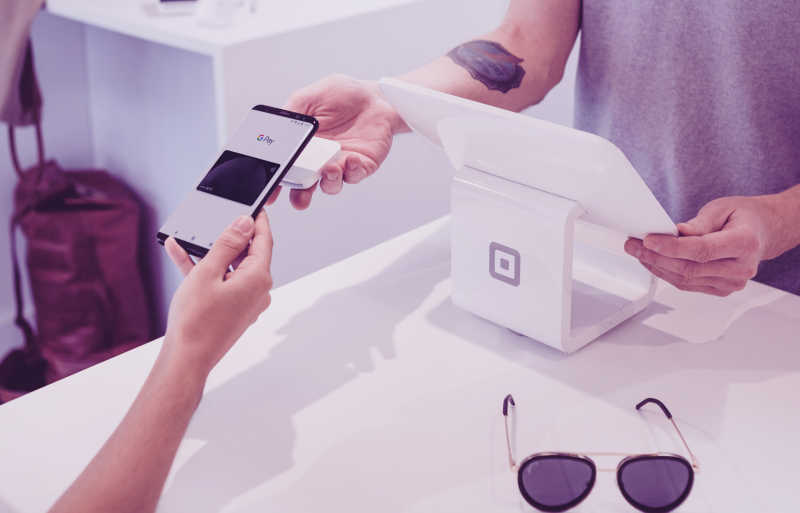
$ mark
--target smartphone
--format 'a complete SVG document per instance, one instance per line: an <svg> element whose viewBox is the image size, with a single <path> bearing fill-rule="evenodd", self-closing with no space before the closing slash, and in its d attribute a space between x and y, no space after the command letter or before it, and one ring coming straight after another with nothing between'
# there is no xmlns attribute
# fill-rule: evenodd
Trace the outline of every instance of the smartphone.
<svg viewBox="0 0 800 513"><path fill-rule="evenodd" d="M263 105L259 105L252 108L218 157L159 230L157 238L161 245L171 235L189 254L199 257L204 257L217 238L234 219L245 214L255 217L318 129L318 121L310 116Z"/></svg>

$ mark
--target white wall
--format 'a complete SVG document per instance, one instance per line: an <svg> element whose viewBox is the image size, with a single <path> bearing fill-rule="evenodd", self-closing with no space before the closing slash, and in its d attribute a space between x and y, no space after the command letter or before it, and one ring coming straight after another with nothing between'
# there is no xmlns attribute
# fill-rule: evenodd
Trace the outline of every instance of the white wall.
<svg viewBox="0 0 800 513"><path fill-rule="evenodd" d="M86 91L88 86L84 55L85 51L85 35L82 25L51 16L39 15L33 26L34 51L39 78L45 100L44 113L44 128L47 156L56 158L64 167L86 167L92 165L93 155L91 131ZM9 248L6 232L12 208L12 199L16 178L9 159L6 128L3 123L0 138L0 226L4 227L0 239L0 281L4 286L0 287L0 355L4 354L6 350L22 342L22 338L13 323L14 305ZM32 129L20 129L17 134L22 163L33 163L35 159L35 143ZM20 245L20 255L24 258L24 245ZM58 38L48 37L54 33L58 33Z"/></svg>
<svg viewBox="0 0 800 513"><path fill-rule="evenodd" d="M35 35L39 74L45 88L48 152L70 167L93 163L112 170L134 187L152 206L148 221L152 232L181 196L185 186L212 157L216 150L209 58L97 29L87 29L44 13L36 23ZM390 156L377 174L358 186L351 186L335 197L318 193L310 209L300 213L290 208L285 197L269 210L277 241L273 269L277 285L290 281L448 212L450 167L441 151L413 133L397 137ZM339 46L364 47L361 56L352 49L326 63L315 63L313 74L344 71L367 79L392 74L445 52L455 44L492 27L501 17L506 2L488 3L482 0L459 1L461 23L449 28L443 23L420 23L412 41L391 41L381 48L364 45L362 33L353 32L353 40ZM564 81L539 105L529 110L533 115L564 124L571 124L575 61L571 60ZM0 276L9 276L0 301L0 353L18 338L10 326L12 301L7 251L0 253ZM310 80L307 70L300 67L278 85L265 85L265 103L279 103L291 89ZM157 273L164 276L160 302L162 314L178 279L154 244L152 251ZM13 180L10 169L0 177L4 184L0 220L7 219ZM323 38L350 31L333 31L323 26L315 34ZM5 148L0 148L0 166L7 162ZM163 164L157 168L148 165L155 157ZM192 112L193 116L171 116L173 112ZM54 47L51 41L68 42ZM280 47L291 42L287 35Z"/></svg>
<svg viewBox="0 0 800 513"><path fill-rule="evenodd" d="M503 2L476 0L424 0L274 35L267 39L225 47L218 63L210 57L95 28L87 28L87 55L96 164L126 180L151 206L147 230L153 233L180 201L188 187L219 152L218 125L231 118L237 122L253 104L282 105L292 91L327 75L338 71L366 79L396 74L438 56L460 42L495 26L505 11ZM300 213L290 207L286 197L269 209L278 249L273 260L273 276L278 286L447 213L448 207L449 166L443 154L418 137L400 137L382 171L359 186L345 186L344 192L332 198L319 192L310 209ZM166 260L159 247L147 240L151 265L160 279L158 304L162 313L182 277ZM219 68L224 72L224 87L212 79ZM222 104L220 119L215 116L217 102ZM452 27L443 31L447 19Z"/></svg>
<svg viewBox="0 0 800 513"><path fill-rule="evenodd" d="M89 107L93 132L94 162L97 167L108 170L126 183L144 202L143 222L146 234L142 241L145 267L151 275L154 306L157 312L156 333L163 333L170 296L182 278L168 261L155 238L158 229L217 151L214 85L211 57L92 27L86 27L86 58L91 96Z"/></svg>

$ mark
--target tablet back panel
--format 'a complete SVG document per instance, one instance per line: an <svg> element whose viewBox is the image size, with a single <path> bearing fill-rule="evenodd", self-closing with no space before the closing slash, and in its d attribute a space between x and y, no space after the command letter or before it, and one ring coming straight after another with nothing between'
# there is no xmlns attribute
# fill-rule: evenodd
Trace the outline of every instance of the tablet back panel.
<svg viewBox="0 0 800 513"><path fill-rule="evenodd" d="M620 149L599 136L428 89L394 79L383 79L380 84L383 93L411 128L443 147L456 169L466 166L496 175L512 181L579 202L586 211L585 220L624 234L640 238L649 233L677 233L674 223Z"/></svg>

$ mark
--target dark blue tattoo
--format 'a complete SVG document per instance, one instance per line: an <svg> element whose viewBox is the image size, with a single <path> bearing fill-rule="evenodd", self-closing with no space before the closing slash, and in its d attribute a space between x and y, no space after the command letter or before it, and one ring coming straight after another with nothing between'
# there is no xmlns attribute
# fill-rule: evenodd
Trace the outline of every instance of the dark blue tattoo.
<svg viewBox="0 0 800 513"><path fill-rule="evenodd" d="M463 44L450 51L447 55L457 64L465 68L473 78L483 83L490 90L498 90L505 94L511 89L519 87L526 71L519 64L524 61L510 53L501 45L495 42L486 40L475 40Z"/></svg>

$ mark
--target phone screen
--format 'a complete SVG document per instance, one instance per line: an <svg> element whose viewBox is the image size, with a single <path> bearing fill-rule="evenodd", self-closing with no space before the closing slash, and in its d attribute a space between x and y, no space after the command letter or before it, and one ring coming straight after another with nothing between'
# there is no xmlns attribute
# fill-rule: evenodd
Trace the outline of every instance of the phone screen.
<svg viewBox="0 0 800 513"><path fill-rule="evenodd" d="M256 106L250 111L225 148L161 228L157 237L161 243L171 235L191 254L203 256L226 227L236 218L244 214L252 215L258 211L286 173L296 158L316 131L317 121L311 117L266 106Z"/></svg>

